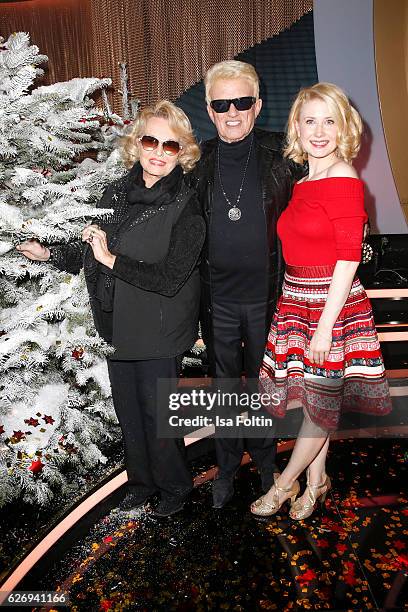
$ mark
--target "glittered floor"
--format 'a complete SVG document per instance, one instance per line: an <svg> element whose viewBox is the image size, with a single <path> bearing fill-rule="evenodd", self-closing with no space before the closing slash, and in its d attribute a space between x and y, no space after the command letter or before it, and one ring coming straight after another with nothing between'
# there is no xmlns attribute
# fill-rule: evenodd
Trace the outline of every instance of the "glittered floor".
<svg viewBox="0 0 408 612"><path fill-rule="evenodd" d="M183 611L231 610L238 611L273 610L408 610L408 546L408 500L405 491L408 461L406 440L350 441L332 442L328 465L334 488L323 510L304 522L296 523L287 518L285 511L270 519L256 520L248 513L248 504L259 495L259 476L250 465L242 466L236 481L236 496L225 509L216 511L211 508L211 482L206 482L195 490L191 501L181 513L169 519L156 519L149 512L127 513L106 506L106 514L83 526L81 538L76 532L28 575L18 589L53 590L60 588L70 593L70 611L178 610ZM287 458L287 453L281 453L280 460L282 468Z"/></svg>

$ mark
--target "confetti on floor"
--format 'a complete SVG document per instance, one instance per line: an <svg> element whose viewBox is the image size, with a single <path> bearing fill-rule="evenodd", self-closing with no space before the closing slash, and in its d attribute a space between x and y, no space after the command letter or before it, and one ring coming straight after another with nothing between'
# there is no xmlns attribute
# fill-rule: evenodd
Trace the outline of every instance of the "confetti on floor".
<svg viewBox="0 0 408 612"><path fill-rule="evenodd" d="M241 467L236 482L236 495L226 508L218 510L211 509L211 482L199 486L182 512L168 519L156 519L149 511L123 512L117 508L107 509L107 514L84 528L80 539L77 532L60 544L60 549L41 561L19 587L51 590L64 589L70 594L70 611L200 611L314 610L359 611L384 609L397 610L408 609L408 501L405 489L407 480L407 445L405 440L345 440L332 443L327 470L332 479L333 489L323 508L304 521L296 522L287 517L287 507L274 517L260 520L251 516L247 507L259 494L259 475L251 464ZM288 455L283 452L279 457L283 468Z"/></svg>

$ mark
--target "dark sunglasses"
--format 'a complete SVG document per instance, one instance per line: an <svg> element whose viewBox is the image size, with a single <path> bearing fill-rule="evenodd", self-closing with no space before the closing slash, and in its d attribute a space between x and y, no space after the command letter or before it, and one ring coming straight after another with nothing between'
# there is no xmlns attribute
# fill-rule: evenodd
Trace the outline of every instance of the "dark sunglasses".
<svg viewBox="0 0 408 612"><path fill-rule="evenodd" d="M177 142L172 140L161 142L164 153L169 156L174 156L178 154L183 147ZM158 146L160 142L158 139L152 136L145 135L139 138L139 140L144 150L149 151L155 150Z"/></svg>
<svg viewBox="0 0 408 612"><path fill-rule="evenodd" d="M256 101L256 98L251 96L242 97L233 99L224 99L212 100L210 103L211 108L217 113L224 113L228 111L232 102L237 110L240 111L245 111L250 109Z"/></svg>

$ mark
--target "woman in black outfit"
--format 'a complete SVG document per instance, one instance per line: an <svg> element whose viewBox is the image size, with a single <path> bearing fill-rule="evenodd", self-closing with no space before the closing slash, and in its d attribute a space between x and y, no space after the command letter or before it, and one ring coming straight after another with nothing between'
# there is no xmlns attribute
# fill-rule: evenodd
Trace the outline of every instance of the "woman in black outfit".
<svg viewBox="0 0 408 612"><path fill-rule="evenodd" d="M99 208L111 208L115 211L105 222L84 227L81 241L49 248L32 239L21 244L16 248L29 259L50 262L61 270L78 273L83 265L95 324L100 335L114 346L116 352L107 360L114 404L122 430L125 446L125 463L128 475L128 492L122 507L141 507L152 494L159 492L161 500L154 512L159 516L167 516L180 510L192 488L192 478L185 461L184 446L174 439L157 438L157 379L176 379L180 355L193 345L197 335L200 284L197 265L205 234L205 226L195 192L186 185L183 174L193 168L200 155L189 121L183 111L164 99L140 112L128 136L123 139L123 159L130 171L123 177L109 184L98 204Z"/></svg>

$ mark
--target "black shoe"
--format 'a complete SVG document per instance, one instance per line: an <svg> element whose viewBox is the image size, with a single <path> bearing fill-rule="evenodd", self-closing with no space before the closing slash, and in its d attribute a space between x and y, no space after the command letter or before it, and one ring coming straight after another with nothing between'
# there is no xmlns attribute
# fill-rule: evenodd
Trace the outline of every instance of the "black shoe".
<svg viewBox="0 0 408 612"><path fill-rule="evenodd" d="M143 508L149 498L153 493L146 495L142 495L139 493L129 491L119 505L119 508L124 511L133 510L137 510Z"/></svg>
<svg viewBox="0 0 408 612"><path fill-rule="evenodd" d="M214 480L212 487L213 508L220 509L224 507L232 498L234 494L234 478L221 477Z"/></svg>
<svg viewBox="0 0 408 612"><path fill-rule="evenodd" d="M187 496L180 497L180 496L171 496L162 498L158 505L153 511L153 515L159 517L167 517L180 512L183 508L187 500Z"/></svg>
<svg viewBox="0 0 408 612"><path fill-rule="evenodd" d="M273 471L262 469L260 470L261 482L262 489L264 493L267 493L274 483L279 476L280 476L280 472L275 467Z"/></svg>

